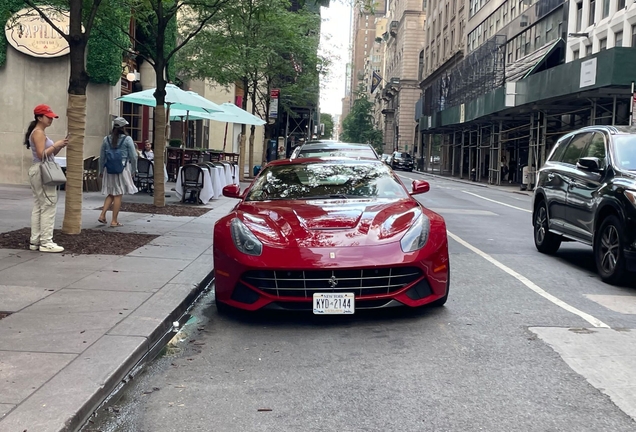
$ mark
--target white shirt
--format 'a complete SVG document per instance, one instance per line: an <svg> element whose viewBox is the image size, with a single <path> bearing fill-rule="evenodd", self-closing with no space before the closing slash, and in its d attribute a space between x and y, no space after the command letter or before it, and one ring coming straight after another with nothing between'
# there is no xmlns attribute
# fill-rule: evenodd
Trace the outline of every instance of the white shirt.
<svg viewBox="0 0 636 432"><path fill-rule="evenodd" d="M140 153L142 157L151 161L155 160L154 159L154 153L152 150L148 151L144 150Z"/></svg>

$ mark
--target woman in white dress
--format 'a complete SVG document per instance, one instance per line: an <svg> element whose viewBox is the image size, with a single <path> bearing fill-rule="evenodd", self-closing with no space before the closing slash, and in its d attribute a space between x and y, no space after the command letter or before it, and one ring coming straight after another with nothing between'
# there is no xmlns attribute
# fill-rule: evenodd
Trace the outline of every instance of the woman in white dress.
<svg viewBox="0 0 636 432"><path fill-rule="evenodd" d="M138 154L132 138L126 134L124 127L129 124L123 117L116 117L111 135L105 137L101 146L99 170L102 181L102 194L107 196L100 216L97 221L106 225L106 213L112 207L112 218L110 227L118 227L123 226L118 220L123 194L134 194L138 192L133 180L133 175L137 170L137 160Z"/></svg>

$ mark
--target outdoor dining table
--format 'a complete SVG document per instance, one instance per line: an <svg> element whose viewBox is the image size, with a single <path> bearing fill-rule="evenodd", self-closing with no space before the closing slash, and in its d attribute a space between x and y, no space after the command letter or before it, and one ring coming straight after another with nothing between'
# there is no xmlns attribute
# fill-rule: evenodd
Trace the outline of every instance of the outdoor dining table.
<svg viewBox="0 0 636 432"><path fill-rule="evenodd" d="M203 204L207 204L210 200L216 198L215 191L215 185L216 169L213 173L206 166L201 166L203 173L203 187L199 194L199 198ZM181 200L183 197L183 188L181 180L182 172L183 167L179 167L175 187L175 193L177 198ZM220 180L216 180L217 184Z"/></svg>

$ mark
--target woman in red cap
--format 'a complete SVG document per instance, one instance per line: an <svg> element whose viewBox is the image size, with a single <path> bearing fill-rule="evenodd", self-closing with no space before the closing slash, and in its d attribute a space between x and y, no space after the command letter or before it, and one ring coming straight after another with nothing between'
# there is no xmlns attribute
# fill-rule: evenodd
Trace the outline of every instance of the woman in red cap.
<svg viewBox="0 0 636 432"><path fill-rule="evenodd" d="M67 146L68 142L67 138L54 142L46 136L45 129L51 125L54 118L59 118L48 105L41 104L35 107L34 112L35 119L30 123L25 136L25 144L27 149L31 149L33 157L33 163L28 172L34 199L34 205L32 213L31 226L30 249L45 252L61 252L65 249L52 241L55 220L57 199L57 190L55 186L48 186L43 184L40 169L40 165L44 158L51 159L63 148Z"/></svg>

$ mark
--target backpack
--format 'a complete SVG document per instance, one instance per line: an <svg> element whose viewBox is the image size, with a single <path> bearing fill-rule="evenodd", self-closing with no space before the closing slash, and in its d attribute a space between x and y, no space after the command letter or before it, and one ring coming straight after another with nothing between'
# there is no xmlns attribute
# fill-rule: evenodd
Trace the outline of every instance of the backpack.
<svg viewBox="0 0 636 432"><path fill-rule="evenodd" d="M110 137L107 139L109 146L106 151L105 158L106 159L105 166L109 174L119 174L123 172L124 168L124 163L122 150L120 149L121 141L116 148L113 148L110 141Z"/></svg>

